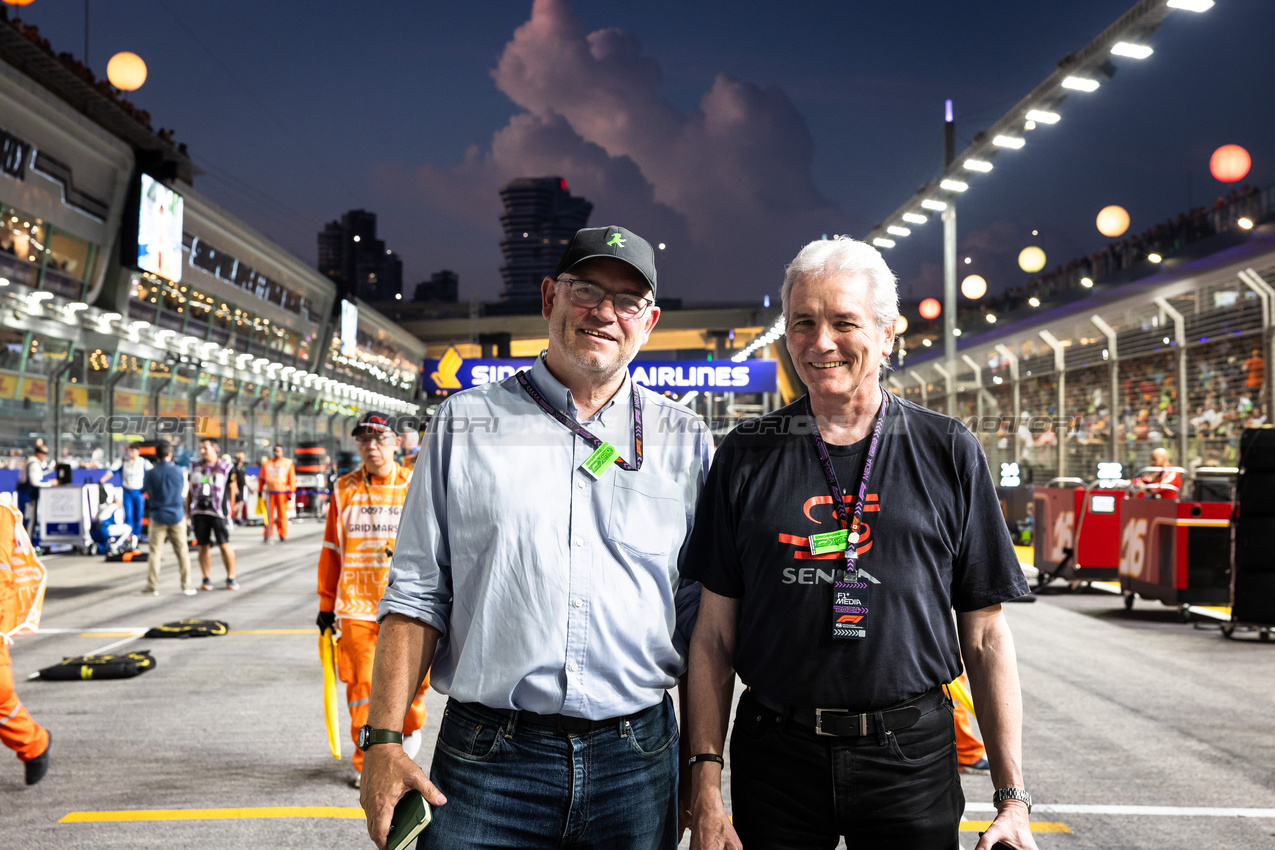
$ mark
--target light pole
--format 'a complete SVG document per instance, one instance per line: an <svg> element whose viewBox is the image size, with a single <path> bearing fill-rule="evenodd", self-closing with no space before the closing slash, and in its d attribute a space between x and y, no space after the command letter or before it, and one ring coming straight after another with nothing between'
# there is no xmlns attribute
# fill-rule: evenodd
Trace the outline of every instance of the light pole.
<svg viewBox="0 0 1275 850"><path fill-rule="evenodd" d="M947 206L941 213L944 237L944 350L949 372L955 374L957 357L956 330L957 308L956 209L954 199L948 201ZM955 156L955 131L952 99L945 101L944 144L944 171L950 168ZM948 416L956 416L956 391L954 383L950 379L947 383L946 403Z"/></svg>

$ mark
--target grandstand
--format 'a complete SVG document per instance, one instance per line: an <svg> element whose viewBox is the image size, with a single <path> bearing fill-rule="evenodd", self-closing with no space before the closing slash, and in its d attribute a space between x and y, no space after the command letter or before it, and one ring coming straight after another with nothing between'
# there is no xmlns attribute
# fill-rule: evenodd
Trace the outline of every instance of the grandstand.
<svg viewBox="0 0 1275 850"><path fill-rule="evenodd" d="M1208 209L1194 212L1038 277L993 305L999 320L993 328L981 315L984 305L962 315L959 361L948 363L938 348L914 347L932 331L926 326L914 327L901 343L888 384L905 398L960 418L978 434L994 471L1003 462L1018 462L1025 482L1041 484L1058 475L1093 477L1098 461L1120 461L1128 472L1146 465L1155 447L1168 447L1174 463L1185 467L1235 465L1242 428L1268 423L1275 371L1269 368L1275 307L1275 190L1243 190ZM946 410L949 384L955 392L955 409ZM1158 265L1145 258L1149 251L1163 252Z"/></svg>

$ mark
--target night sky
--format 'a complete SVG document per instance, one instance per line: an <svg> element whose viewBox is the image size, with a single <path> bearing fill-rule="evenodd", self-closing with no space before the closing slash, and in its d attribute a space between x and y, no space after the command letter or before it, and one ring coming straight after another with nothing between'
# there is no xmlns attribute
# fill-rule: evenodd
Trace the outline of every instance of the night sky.
<svg viewBox="0 0 1275 850"><path fill-rule="evenodd" d="M719 0L636 2L407 2L91 0L90 62L101 77L112 53L131 49L149 64L148 83L131 98L151 114L155 128L171 127L202 170L195 187L308 262L316 259L315 233L347 208L378 212L381 237L403 257L405 289L443 267L460 273L462 301L499 295L499 186L512 177L557 174L595 205L591 224L620 223L669 248L660 256L661 294L691 302L752 300L777 291L784 265L804 242L834 232L862 236L942 168L942 100L955 99L959 150L1049 74L1060 58L1079 49L1129 8L1133 0L1026 0L742 3ZM1248 148L1255 162L1246 184L1275 184L1274 1L1221 0L1205 14L1174 12L1151 40L1156 53L1148 60L1115 59L1120 72L1095 94L1073 93L1061 107L1062 122L1033 132L1024 150L1002 152L991 175L974 177L958 208L963 273L980 272L995 292L1026 280L1014 259L1028 243L1044 247L1051 267L1104 245L1093 220L1101 207L1116 202L1131 211L1133 234L1230 190L1210 177L1207 158L1222 143ZM936 219L886 255L908 297L941 291L941 228ZM37 0L21 12L61 51L84 51L84 0Z"/></svg>

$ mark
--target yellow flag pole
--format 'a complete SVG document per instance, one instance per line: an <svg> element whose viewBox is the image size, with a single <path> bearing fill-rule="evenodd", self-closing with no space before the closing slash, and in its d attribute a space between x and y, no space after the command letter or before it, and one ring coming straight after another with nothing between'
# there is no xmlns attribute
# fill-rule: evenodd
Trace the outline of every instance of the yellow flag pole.
<svg viewBox="0 0 1275 850"><path fill-rule="evenodd" d="M964 674L948 685L949 692L953 700L960 703L969 711L971 715L976 716L971 694L967 685Z"/></svg>
<svg viewBox="0 0 1275 850"><path fill-rule="evenodd" d="M326 629L320 634L319 641L320 660L323 668L324 690L324 711L329 744L333 757L341 759L341 749L339 724L335 643L334 634L331 629Z"/></svg>

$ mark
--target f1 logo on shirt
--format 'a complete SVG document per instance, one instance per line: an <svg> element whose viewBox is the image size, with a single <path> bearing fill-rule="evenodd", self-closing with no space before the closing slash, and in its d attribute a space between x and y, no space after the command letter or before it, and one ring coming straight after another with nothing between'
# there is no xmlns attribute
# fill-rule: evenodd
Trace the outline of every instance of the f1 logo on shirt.
<svg viewBox="0 0 1275 850"><path fill-rule="evenodd" d="M864 619L864 615L841 615L836 622L839 624L844 623L857 624Z"/></svg>

